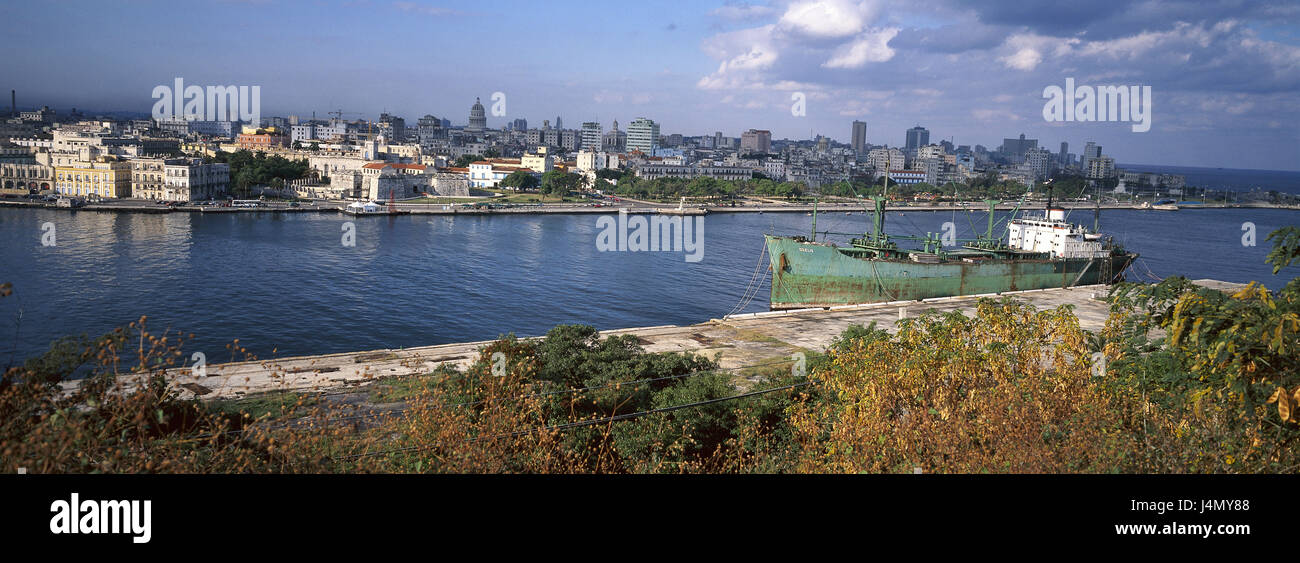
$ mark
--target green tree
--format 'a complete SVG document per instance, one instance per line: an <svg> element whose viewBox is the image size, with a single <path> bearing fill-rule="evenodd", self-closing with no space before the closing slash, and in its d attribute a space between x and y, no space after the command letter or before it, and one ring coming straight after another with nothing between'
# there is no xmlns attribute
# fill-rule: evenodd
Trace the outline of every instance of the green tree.
<svg viewBox="0 0 1300 563"><path fill-rule="evenodd" d="M469 164L484 159L478 155L471 155L467 154L459 157L454 161L454 166L458 168L463 168L469 166Z"/></svg>
<svg viewBox="0 0 1300 563"><path fill-rule="evenodd" d="M1270 233L1266 240L1274 241L1274 247L1266 257L1266 262L1273 266L1273 273L1278 274L1282 269L1300 261L1300 227L1287 226Z"/></svg>
<svg viewBox="0 0 1300 563"><path fill-rule="evenodd" d="M542 175L540 190L542 194L557 196L561 198L566 195L571 191L579 189L582 183L582 177L577 174L564 172L558 169L553 169Z"/></svg>
<svg viewBox="0 0 1300 563"><path fill-rule="evenodd" d="M504 178L499 184L503 187L510 187L520 191L526 191L535 189L539 186L539 181L535 175L521 170L516 170Z"/></svg>

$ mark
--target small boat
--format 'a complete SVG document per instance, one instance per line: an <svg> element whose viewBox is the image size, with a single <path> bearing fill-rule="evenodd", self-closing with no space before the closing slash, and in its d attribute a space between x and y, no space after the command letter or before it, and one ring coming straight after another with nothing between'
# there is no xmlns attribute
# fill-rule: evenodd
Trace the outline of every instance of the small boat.
<svg viewBox="0 0 1300 563"><path fill-rule="evenodd" d="M1155 202L1150 209L1166 211L1175 211L1179 209L1178 204L1174 200L1168 199L1164 199Z"/></svg>
<svg viewBox="0 0 1300 563"><path fill-rule="evenodd" d="M410 211L400 211L393 208L386 208L372 201L363 203L361 202L354 202L340 210L346 214L359 216L364 215L395 215L408 214Z"/></svg>

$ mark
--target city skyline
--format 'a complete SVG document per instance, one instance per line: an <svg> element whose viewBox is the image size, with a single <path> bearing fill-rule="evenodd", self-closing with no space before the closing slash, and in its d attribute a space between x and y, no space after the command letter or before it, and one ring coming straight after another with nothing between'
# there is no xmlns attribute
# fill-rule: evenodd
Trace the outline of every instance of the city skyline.
<svg viewBox="0 0 1300 563"><path fill-rule="evenodd" d="M866 122L866 144L904 146L906 129L921 124L939 141L996 148L1001 139L1023 133L1048 145L1094 141L1122 162L1285 170L1300 170L1300 37L1296 7L1258 3L1114 2L1083 7L1061 1L1028 15L997 7L971 7L960 1L925 0L923 11L892 2L636 3L612 14L579 10L580 4L482 6L459 2L201 2L182 9L164 3L140 2L106 8L74 2L37 6L5 5L0 12L17 26L5 39L13 55L0 64L24 107L47 106L148 113L152 88L180 76L193 85L260 85L263 116L328 117L330 110L372 119L385 111L412 121L428 113L465 126L473 99L506 93L506 115L487 115L487 127L498 128L522 117L534 127L558 114L572 124L653 119L665 134L739 136L748 129L770 130L774 140L826 137L849 145L853 120ZM1045 122L1043 88L1063 84L1067 77L1084 84L1150 85L1155 93L1151 131L1135 134L1126 123ZM175 25L183 10L185 22L239 13L227 26ZM103 64L86 64L102 40L121 52ZM52 37L37 37L37 22L50 17L67 23ZM794 94L803 94L805 115L791 115Z"/></svg>

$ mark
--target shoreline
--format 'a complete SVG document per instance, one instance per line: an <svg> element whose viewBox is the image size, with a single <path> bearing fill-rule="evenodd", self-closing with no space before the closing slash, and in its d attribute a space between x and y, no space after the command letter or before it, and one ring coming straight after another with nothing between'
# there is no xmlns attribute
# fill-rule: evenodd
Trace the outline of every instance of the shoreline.
<svg viewBox="0 0 1300 563"><path fill-rule="evenodd" d="M898 320L933 310L944 312L961 311L968 313L984 298L1009 297L1032 305L1041 310L1069 304L1075 307L1082 326L1088 330L1101 331L1109 315L1109 305L1103 298L1110 286L1090 285L1059 288L1052 288L803 309L736 314L689 324L629 327L599 331L602 337L628 334L639 337L648 352L690 352L698 354L716 354L724 370L773 361L788 361L794 353L821 351L848 326L875 324L891 333L896 331ZM299 355L208 364L203 375L195 375L188 367L165 370L176 378L171 384L183 397L207 400L244 398L270 392L311 392L364 387L385 379L420 375L446 365L464 369L478 359L481 349L495 340L472 340L445 344ZM1238 291L1245 285L1202 278L1193 283L1226 292ZM66 393L80 386L80 379L60 383ZM124 377L140 378L138 372ZM533 340L544 336L521 337Z"/></svg>
<svg viewBox="0 0 1300 563"><path fill-rule="evenodd" d="M236 213L341 213L346 203L313 204L296 207L281 205L251 208L186 206L166 207L150 203L130 201L90 204L75 208L59 207L52 203L0 200L0 207L60 210L72 212L100 212L158 214L181 213L219 214ZM677 210L675 205L644 202L640 205L591 207L583 205L546 204L542 207L528 206L492 209L464 208L456 204L395 204L400 214L410 215L604 214L625 211L632 214L656 214ZM686 215L702 215L701 209L708 213L812 213L814 204L797 204L700 207L686 208ZM888 205L886 211L895 212L918 211L968 211L983 212L987 208L977 203L965 205L942 204ZM1300 211L1300 206L1293 206L1262 203L1208 203L1183 206L1178 211L1201 209L1274 209ZM869 213L862 204L829 202L815 205L819 213ZM1112 204L1101 204L1099 209L1167 212L1156 210L1143 210L1128 204ZM1087 210L1099 207L1085 203L1063 203L1060 207L1071 210ZM1017 207L1013 202L996 205L997 211L1011 211ZM387 213L376 213L375 216L393 216Z"/></svg>

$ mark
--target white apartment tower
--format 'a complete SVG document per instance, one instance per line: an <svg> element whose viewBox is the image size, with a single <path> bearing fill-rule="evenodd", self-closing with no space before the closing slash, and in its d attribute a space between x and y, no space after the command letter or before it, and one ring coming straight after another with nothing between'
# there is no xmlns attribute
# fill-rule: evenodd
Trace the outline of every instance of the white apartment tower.
<svg viewBox="0 0 1300 563"><path fill-rule="evenodd" d="M650 155L659 145L660 125L652 120L643 117L639 117L628 125L626 146L627 150L639 150Z"/></svg>

